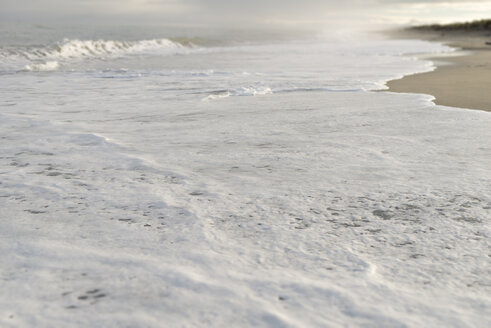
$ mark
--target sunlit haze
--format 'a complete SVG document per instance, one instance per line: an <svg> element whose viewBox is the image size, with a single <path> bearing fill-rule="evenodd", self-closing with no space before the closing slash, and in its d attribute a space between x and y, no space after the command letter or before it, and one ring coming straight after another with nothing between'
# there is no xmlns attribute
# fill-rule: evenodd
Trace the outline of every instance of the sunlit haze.
<svg viewBox="0 0 491 328"><path fill-rule="evenodd" d="M456 20L469 20L487 17L491 14L491 1L438 0L434 1L388 0L348 0L344 1L330 0L271 0L267 1L253 0L246 1L238 0L96 0L0 0L0 17L1 21L26 22L47 22L70 23L79 22L144 24L156 24L189 26L232 27L248 28L262 26L313 26L343 23L353 24L358 23L404 24L424 22L446 22Z"/></svg>

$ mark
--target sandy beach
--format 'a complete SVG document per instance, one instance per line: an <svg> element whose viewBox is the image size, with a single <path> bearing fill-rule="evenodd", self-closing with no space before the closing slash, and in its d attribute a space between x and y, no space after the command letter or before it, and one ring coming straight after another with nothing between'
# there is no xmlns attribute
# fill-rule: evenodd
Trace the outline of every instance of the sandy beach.
<svg viewBox="0 0 491 328"><path fill-rule="evenodd" d="M439 105L491 111L491 96L488 89L491 84L491 38L491 32L481 31L473 31L469 32L463 31L427 31L405 30L391 33L391 35L400 38L415 38L444 43L461 50L453 54L430 58L438 66L434 71L407 76L401 79L391 81L387 83L391 92L431 94L436 98L434 102Z"/></svg>

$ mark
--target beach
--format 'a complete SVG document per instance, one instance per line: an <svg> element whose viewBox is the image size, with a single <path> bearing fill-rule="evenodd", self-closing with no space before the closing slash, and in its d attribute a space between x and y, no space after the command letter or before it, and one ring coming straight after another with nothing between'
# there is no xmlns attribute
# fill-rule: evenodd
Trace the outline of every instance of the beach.
<svg viewBox="0 0 491 328"><path fill-rule="evenodd" d="M437 68L433 71L406 76L403 78L387 82L390 92L403 92L429 94L435 97L435 104L446 106L491 111L491 96L488 89L491 84L491 43L491 32L479 31L445 31L413 30L401 30L390 33L394 38L419 39L443 43L457 49L455 53L436 56L427 56L423 58L433 61Z"/></svg>

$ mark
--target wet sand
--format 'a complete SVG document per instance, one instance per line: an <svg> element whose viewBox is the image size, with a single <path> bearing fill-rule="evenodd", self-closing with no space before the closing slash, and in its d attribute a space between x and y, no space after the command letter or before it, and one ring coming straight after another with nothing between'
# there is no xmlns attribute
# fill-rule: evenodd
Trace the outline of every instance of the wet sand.
<svg viewBox="0 0 491 328"><path fill-rule="evenodd" d="M424 31L411 31L405 30L392 32L391 36L399 38L410 38L441 42L462 50L451 56L447 55L429 58L438 66L434 71L407 76L401 79L388 82L389 91L395 92L431 94L436 98L434 102L439 105L491 111L491 32L474 32L456 31L446 32Z"/></svg>

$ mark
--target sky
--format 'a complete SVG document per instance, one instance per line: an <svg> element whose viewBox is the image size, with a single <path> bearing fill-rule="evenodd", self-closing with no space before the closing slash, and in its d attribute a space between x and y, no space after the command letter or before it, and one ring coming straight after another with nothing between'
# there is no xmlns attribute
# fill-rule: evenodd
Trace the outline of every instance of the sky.
<svg viewBox="0 0 491 328"><path fill-rule="evenodd" d="M445 22L459 20L468 20L491 17L491 0L318 0L0 0L0 21L40 22L71 22L75 21L86 22L112 22L172 24L214 26L236 25L241 27L268 25L308 25L363 21L397 23Z"/></svg>

